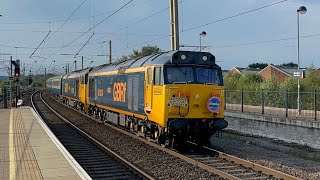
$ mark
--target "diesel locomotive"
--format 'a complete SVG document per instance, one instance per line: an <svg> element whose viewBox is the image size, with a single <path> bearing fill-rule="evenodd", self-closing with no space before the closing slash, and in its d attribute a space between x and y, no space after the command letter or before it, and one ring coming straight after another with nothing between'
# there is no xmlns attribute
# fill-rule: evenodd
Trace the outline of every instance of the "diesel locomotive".
<svg viewBox="0 0 320 180"><path fill-rule="evenodd" d="M103 65L71 72L62 76L57 76L47 80L47 87L52 93L61 97L64 103L68 105L100 119L106 123L112 123L128 129L138 135L143 136L164 146L169 146L175 143L191 141L201 144L208 142L211 135L227 127L228 123L224 119L224 93L223 80L221 68L215 62L215 58L211 53L205 52L175 51L170 51L116 63Z"/></svg>

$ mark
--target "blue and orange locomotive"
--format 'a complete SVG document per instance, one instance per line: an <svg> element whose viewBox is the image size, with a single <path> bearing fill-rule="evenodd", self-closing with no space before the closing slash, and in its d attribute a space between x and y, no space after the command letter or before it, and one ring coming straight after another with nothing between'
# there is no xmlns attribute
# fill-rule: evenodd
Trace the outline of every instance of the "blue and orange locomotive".
<svg viewBox="0 0 320 180"><path fill-rule="evenodd" d="M53 93L62 97L65 103L86 113L94 115L103 121L119 125L129 129L134 132L160 144L166 146L178 141L190 141L200 143L204 143L208 141L211 135L227 127L228 123L224 119L224 93L223 80L221 68L215 62L215 58L212 54L205 52L172 51L129 60L124 62L103 65L91 68L75 71L62 76L53 77L47 80L47 89Z"/></svg>

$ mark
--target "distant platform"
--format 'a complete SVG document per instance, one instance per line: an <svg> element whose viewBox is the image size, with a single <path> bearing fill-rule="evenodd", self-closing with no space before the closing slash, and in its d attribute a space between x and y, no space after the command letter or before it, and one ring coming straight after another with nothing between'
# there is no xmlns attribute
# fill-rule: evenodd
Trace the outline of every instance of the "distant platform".
<svg viewBox="0 0 320 180"><path fill-rule="evenodd" d="M91 179L87 173L82 168L73 158L42 120L40 116L30 107L24 107L16 109L0 109L0 179L6 180L7 179L14 179L18 180L23 179L38 180L36 179L54 180L52 179L67 180Z"/></svg>

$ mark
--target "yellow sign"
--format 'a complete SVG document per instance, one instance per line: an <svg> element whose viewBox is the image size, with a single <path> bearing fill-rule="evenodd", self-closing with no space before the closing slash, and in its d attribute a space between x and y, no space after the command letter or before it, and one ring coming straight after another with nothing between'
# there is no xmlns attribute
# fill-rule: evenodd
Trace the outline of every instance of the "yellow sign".
<svg viewBox="0 0 320 180"><path fill-rule="evenodd" d="M98 93L97 93L99 97L103 96L103 89L98 89Z"/></svg>

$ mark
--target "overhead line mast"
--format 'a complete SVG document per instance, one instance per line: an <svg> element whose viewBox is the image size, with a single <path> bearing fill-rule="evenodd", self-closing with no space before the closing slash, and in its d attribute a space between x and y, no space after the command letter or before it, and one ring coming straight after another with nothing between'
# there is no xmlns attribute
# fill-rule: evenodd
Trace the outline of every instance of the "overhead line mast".
<svg viewBox="0 0 320 180"><path fill-rule="evenodd" d="M178 18L178 0L170 0L170 31L171 39L170 37L171 43L171 50L179 50L179 28L178 23L179 25Z"/></svg>

